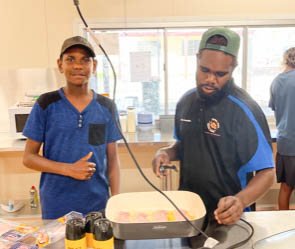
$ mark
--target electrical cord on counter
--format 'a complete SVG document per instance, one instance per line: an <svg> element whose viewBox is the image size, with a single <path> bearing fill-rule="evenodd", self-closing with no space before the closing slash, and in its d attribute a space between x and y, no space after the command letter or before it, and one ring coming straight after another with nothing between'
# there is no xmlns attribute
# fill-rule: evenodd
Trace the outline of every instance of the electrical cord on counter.
<svg viewBox="0 0 295 249"><path fill-rule="evenodd" d="M139 165L133 153L130 148L128 143L123 133L122 133L118 118L116 115L115 102L117 79L116 73L113 65L106 52L97 39L94 33L89 27L82 14L79 7L79 0L73 0L76 7L79 15L87 30L95 42L99 47L107 59L112 69L114 77L114 81L113 100L114 104L111 109L112 115L115 121L116 126L118 130L131 157L140 173L147 183L166 198L175 208L181 215L195 230L203 235L207 240L211 242L212 246L210 247L213 248L219 242L214 239L210 237L204 232L193 224L182 212L172 200L162 191L158 188L152 183L150 181L145 175ZM232 249L237 248L246 243L253 236L254 230L251 224L246 221L242 219L240 220L244 222L251 228L251 234L246 239L235 244L229 247L228 249Z"/></svg>
<svg viewBox="0 0 295 249"><path fill-rule="evenodd" d="M99 42L92 30L90 29L81 12L79 6L79 0L73 0L76 7L79 15L91 37L99 47L108 61L111 66L113 72L114 78L113 102L113 106L111 108L111 112L115 122L115 124L120 134L129 153L136 166L140 173L147 183L166 198L175 208L181 215L185 220L187 222L198 232L202 234L206 239L207 244L211 249L220 242L210 237L204 232L199 228L194 225L168 196L151 182L144 174L128 144L127 140L122 132L120 125L119 120L116 114L115 97L116 92L117 78L115 70L113 65L106 52ZM250 240L254 233L254 229L252 225L248 222L243 219L240 220L242 221L250 227L251 231L250 235L246 239L239 242L227 248L228 249L232 249L240 247L246 243Z"/></svg>
<svg viewBox="0 0 295 249"><path fill-rule="evenodd" d="M210 237L200 229L193 224L182 212L172 200L162 191L153 184L145 175L139 165L133 153L130 148L128 143L123 133L122 133L118 118L116 114L115 103L116 81L117 77L112 63L104 49L96 38L93 32L89 27L84 18L80 10L79 5L79 0L73 0L78 12L80 17L91 36L102 51L111 65L113 71L115 83L114 81L114 88L113 101L114 103L111 109L112 115L115 121L116 126L122 138L131 157L140 173L147 183L164 196L175 208L181 215L195 230L203 235L207 240L211 238ZM216 244L218 243L216 240Z"/></svg>
<svg viewBox="0 0 295 249"><path fill-rule="evenodd" d="M114 81L113 99L115 100L116 88L117 80L117 76L113 65L108 55L105 50L100 43L96 37L94 33L89 27L82 14L79 7L79 0L73 0L74 4L75 5L79 15L87 30L92 38L95 42L98 47L100 48L110 65L113 73Z"/></svg>
<svg viewBox="0 0 295 249"><path fill-rule="evenodd" d="M240 221L244 222L250 229L251 231L248 237L247 238L232 245L226 248L228 249L232 249L237 248L247 243L252 237L254 233L254 228L250 223L245 220L241 218ZM222 182L223 184L223 188L226 189L227 189L224 182ZM209 149L209 153L211 154L212 153ZM229 193L226 195L230 195ZM211 157L213 158L212 154ZM209 142L207 141L206 141L207 143Z"/></svg>
<svg viewBox="0 0 295 249"><path fill-rule="evenodd" d="M252 237L254 233L254 229L252 225L248 222L245 220L241 218L240 221L244 222L251 230L251 231L248 237L247 238L232 245L231 245L225 249L233 249L238 248L247 243ZM200 248L196 248L199 249L208 249L208 247L198 247ZM253 246L252 248L254 248Z"/></svg>
<svg viewBox="0 0 295 249"><path fill-rule="evenodd" d="M181 215L196 231L200 233L205 237L208 244L211 244L211 248L215 247L219 242L213 238L210 237L204 232L199 228L194 225L182 212L172 200L162 191L157 187L146 177L138 163L133 153L130 148L128 143L123 133L122 132L116 112L115 102L117 79L116 73L113 65L106 52L97 39L94 33L89 27L82 14L79 7L79 0L73 0L76 7L79 15L85 26L90 35L101 50L111 66L113 72L114 78L113 102L113 104L111 111L117 128L131 157L140 173L147 183L166 198L175 208ZM250 240L254 233L254 229L252 225L244 220L240 219L251 228L251 233L246 239L228 247L228 249L232 249L240 247L246 243Z"/></svg>
<svg viewBox="0 0 295 249"><path fill-rule="evenodd" d="M254 233L254 229L252 225L250 223L243 219L240 219L240 221L244 222L251 230L251 231L248 237L245 239L232 245L226 249L232 249L237 248L247 243L252 237Z"/></svg>

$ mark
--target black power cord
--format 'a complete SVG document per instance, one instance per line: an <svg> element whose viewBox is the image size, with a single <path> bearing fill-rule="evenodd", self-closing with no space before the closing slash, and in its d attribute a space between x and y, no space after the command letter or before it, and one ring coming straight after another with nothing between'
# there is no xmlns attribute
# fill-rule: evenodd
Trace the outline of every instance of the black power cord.
<svg viewBox="0 0 295 249"><path fill-rule="evenodd" d="M79 0L73 0L79 15L86 28L90 35L94 40L101 50L108 61L111 67L113 73L114 81L113 99L115 100L116 89L117 81L117 76L113 65L108 55L105 50L99 42L95 36L95 35L91 29L90 29L81 12L79 6Z"/></svg>
<svg viewBox="0 0 295 249"><path fill-rule="evenodd" d="M251 231L248 237L245 239L241 241L236 243L237 244L234 244L227 248L228 249L232 249L237 248L247 243L252 237L254 233L254 229L252 225L250 223L243 219L240 219L240 221L244 222L251 230Z"/></svg>
<svg viewBox="0 0 295 249"><path fill-rule="evenodd" d="M200 233L208 239L210 237L206 234L200 229L193 224L182 212L172 200L162 191L153 184L145 175L139 165L133 153L130 148L128 143L123 133L122 133L118 118L116 114L115 100L116 84L116 74L112 63L107 54L102 46L99 43L97 44L104 54L110 64L113 71L115 82L114 84L113 105L111 109L112 115L114 118L116 126L119 131L120 134L131 157L140 173L147 183L164 196L175 208L181 215L196 231ZM76 7L80 17L82 20L85 26L90 33L91 34L94 34L93 33L86 22L80 10L79 5L79 0L74 0L74 4ZM92 35L92 38L94 38L94 41L98 42L96 38Z"/></svg>
<svg viewBox="0 0 295 249"><path fill-rule="evenodd" d="M244 222L250 229L251 231L248 237L245 239L232 245L227 248L228 249L232 249L237 248L247 243L252 237L254 233L254 228L250 223L245 220L241 218L240 221ZM223 182L222 181L223 185L223 188L226 189L225 183ZM209 151L210 154L213 152ZM213 155L211 155L212 157L213 159ZM229 195L231 194L226 194Z"/></svg>
<svg viewBox="0 0 295 249"><path fill-rule="evenodd" d="M140 173L147 183L166 198L175 208L181 215L195 230L203 235L206 239L210 239L214 240L216 239L211 238L204 232L199 228L194 225L182 212L172 200L162 191L157 187L146 177L138 163L133 153L130 148L128 143L123 133L122 132L118 118L116 114L115 97L117 81L117 78L115 70L113 65L106 52L99 42L96 38L93 32L89 27L82 14L79 7L79 0L73 0L74 4L75 5L79 15L89 33L101 50L107 59L112 69L114 77L113 103L111 110L113 118L114 118L115 124L120 134L129 153L136 166ZM252 225L248 222L243 219L239 219L242 221L250 227L251 231L250 235L244 240L237 243L227 248L228 249L232 249L237 248L243 245L249 241L253 235L254 233L254 229ZM216 243L214 244L217 244L217 240Z"/></svg>

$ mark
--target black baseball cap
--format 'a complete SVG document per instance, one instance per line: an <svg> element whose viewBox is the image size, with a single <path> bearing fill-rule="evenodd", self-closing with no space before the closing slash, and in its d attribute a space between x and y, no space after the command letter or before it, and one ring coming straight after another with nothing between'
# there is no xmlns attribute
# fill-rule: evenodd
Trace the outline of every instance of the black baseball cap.
<svg viewBox="0 0 295 249"><path fill-rule="evenodd" d="M83 37L79 36L75 36L70 38L69 38L65 40L63 44L61 49L60 56L62 56L66 51L68 49L73 46L82 46L86 48L88 50L91 57L95 57L96 56L94 50L94 49L87 39Z"/></svg>
<svg viewBox="0 0 295 249"><path fill-rule="evenodd" d="M239 49L240 43L240 36L235 32L227 28L223 27L215 27L207 30L203 35L200 44L199 48L199 52L204 49L208 49L213 50L222 51L233 56L237 57ZM215 35L219 35L224 37L227 41L227 45L225 46L213 44L209 44L207 43L210 38Z"/></svg>

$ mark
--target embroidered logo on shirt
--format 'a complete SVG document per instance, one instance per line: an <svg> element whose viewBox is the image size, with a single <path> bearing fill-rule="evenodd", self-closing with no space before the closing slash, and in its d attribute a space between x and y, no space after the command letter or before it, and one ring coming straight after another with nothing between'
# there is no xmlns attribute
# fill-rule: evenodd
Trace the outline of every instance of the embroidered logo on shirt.
<svg viewBox="0 0 295 249"><path fill-rule="evenodd" d="M213 136L213 134L215 135L219 135L215 133L217 132L216 131L220 128L220 124L219 124L218 120L217 120L214 118L213 118L207 123L207 127L209 131Z"/></svg>

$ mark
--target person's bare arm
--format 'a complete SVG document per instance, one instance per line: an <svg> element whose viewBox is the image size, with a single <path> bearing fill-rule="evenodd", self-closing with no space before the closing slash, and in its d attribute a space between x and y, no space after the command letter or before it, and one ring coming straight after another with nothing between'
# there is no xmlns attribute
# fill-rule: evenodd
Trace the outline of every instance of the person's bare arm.
<svg viewBox="0 0 295 249"><path fill-rule="evenodd" d="M175 142L174 143L167 147L159 149L156 153L152 161L153 170L157 177L162 177L162 173L161 175L159 169L162 164L166 164L167 165L171 164L171 161L174 161L179 160L178 155L179 142Z"/></svg>
<svg viewBox="0 0 295 249"><path fill-rule="evenodd" d="M216 220L221 224L232 224L237 222L240 218L242 214L244 209L254 203L258 199L263 196L266 192L272 185L274 181L275 173L274 168L268 168L270 169L265 169L258 172L251 180L246 187L234 196L227 196L219 200L218 207L214 212Z"/></svg>
<svg viewBox="0 0 295 249"><path fill-rule="evenodd" d="M60 162L53 161L39 155L39 151L42 143L29 139L27 139L25 150L23 158L23 164L27 167L34 170L42 172L51 173L67 176L74 178L78 180L89 180L95 171L95 164L87 161L92 157L92 151L87 155L79 160L72 164Z"/></svg>
<svg viewBox="0 0 295 249"><path fill-rule="evenodd" d="M115 195L119 193L120 179L120 172L118 155L117 146L116 142L112 142L107 144L107 153L108 163L107 168L108 166L108 177L110 186L111 194L111 195Z"/></svg>

